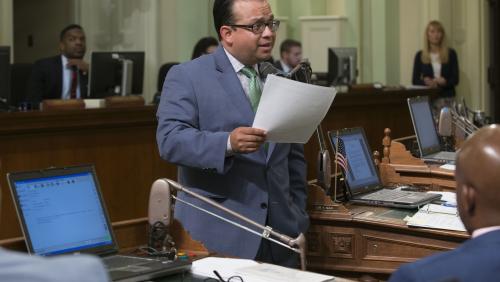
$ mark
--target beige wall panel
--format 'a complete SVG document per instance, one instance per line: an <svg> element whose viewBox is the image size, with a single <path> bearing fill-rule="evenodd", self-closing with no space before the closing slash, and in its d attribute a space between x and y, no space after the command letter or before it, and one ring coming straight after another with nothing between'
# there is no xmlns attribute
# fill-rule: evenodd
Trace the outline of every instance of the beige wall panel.
<svg viewBox="0 0 500 282"><path fill-rule="evenodd" d="M301 39L303 46L303 57L309 59L312 69L316 72L327 72L328 68L328 62L327 49L330 47L345 47L342 36L345 24L347 19L345 17L329 16L313 16L309 17L300 17L301 27Z"/></svg>

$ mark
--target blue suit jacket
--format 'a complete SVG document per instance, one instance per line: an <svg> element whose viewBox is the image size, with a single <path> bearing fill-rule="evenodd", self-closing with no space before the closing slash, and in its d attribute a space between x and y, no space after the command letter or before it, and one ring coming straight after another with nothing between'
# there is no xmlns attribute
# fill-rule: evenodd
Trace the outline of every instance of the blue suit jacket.
<svg viewBox="0 0 500 282"><path fill-rule="evenodd" d="M178 165L179 182L195 191L216 201L228 208L242 214L263 225L267 224L277 230L293 237L306 230L309 223L306 211L306 166L303 154L303 146L298 144L279 144L269 143L267 154L263 145L258 152L225 157L229 133L237 127L253 125L254 114L249 101L233 68L222 47L218 47L215 53L173 67L166 77L157 114L158 119L157 140L161 157L167 161ZM224 254L253 259L256 255L261 238L184 204L177 202L174 213L194 239L202 241L208 249ZM179 198L234 220L232 217L186 194L180 193ZM274 255L290 256L290 252L282 247L272 246Z"/></svg>
<svg viewBox="0 0 500 282"><path fill-rule="evenodd" d="M470 281L480 281L484 282L491 281L500 281L500 231L493 231L469 240L454 250L435 255L401 267L391 276L390 281L435 281L446 282L459 281L463 282Z"/></svg>

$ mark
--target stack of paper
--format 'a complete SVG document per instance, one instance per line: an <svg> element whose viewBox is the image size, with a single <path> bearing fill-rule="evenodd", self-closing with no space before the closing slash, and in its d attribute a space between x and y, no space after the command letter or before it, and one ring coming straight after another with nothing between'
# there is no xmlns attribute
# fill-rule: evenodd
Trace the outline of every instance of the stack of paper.
<svg viewBox="0 0 500 282"><path fill-rule="evenodd" d="M334 277L326 275L293 269L265 263L258 263L252 260L225 258L210 257L195 261L192 264L191 272L196 275L218 279L213 272L215 269L222 277L225 280L232 276L239 276L246 282L259 282L263 281L272 282L284 282L293 281L300 282L302 281L313 282L334 281Z"/></svg>
<svg viewBox="0 0 500 282"><path fill-rule="evenodd" d="M433 204L428 204L420 209L416 214L411 217L407 217L405 220L408 226L424 227L429 228L441 229L459 231L466 231L466 230L457 212L456 207L449 207Z"/></svg>

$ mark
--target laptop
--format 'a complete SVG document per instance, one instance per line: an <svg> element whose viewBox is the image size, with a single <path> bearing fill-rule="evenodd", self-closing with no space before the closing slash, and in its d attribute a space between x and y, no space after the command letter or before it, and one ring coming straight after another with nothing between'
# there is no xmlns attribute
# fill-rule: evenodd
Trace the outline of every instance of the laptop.
<svg viewBox="0 0 500 282"><path fill-rule="evenodd" d="M344 148L337 151L342 152L347 162L347 169L344 174L346 185L350 192L351 196L350 202L379 206L414 209L418 208L432 201L440 199L441 195L437 194L421 192L405 191L398 189L390 189L383 186L372 158L363 128L357 127L355 128L348 128L336 131L329 131L329 137L334 151L339 146Z"/></svg>
<svg viewBox="0 0 500 282"><path fill-rule="evenodd" d="M418 97L407 98L410 113L416 136L421 158L425 161L432 161L446 163L454 163L456 156L456 152L450 152L442 151L439 137L436 130L430 105L428 96L420 96Z"/></svg>
<svg viewBox="0 0 500 282"><path fill-rule="evenodd" d="M191 268L191 262L178 260L172 261L152 258L122 255L118 255L118 248L106 208L104 204L94 167L89 165L61 168L53 168L34 171L9 173L7 177L13 199L27 247L29 253L42 256L50 256L62 254L87 253L100 256L106 266L113 281L139 281L166 276L172 274L187 271Z"/></svg>

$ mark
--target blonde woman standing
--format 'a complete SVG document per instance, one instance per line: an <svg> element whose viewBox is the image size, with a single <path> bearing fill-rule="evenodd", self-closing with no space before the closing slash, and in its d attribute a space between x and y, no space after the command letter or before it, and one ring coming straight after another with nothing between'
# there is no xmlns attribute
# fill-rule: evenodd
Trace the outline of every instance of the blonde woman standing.
<svg viewBox="0 0 500 282"><path fill-rule="evenodd" d="M459 82L459 71L457 55L454 49L448 47L446 40L446 34L442 24L435 20L428 23L424 36L424 45L422 50L418 51L414 59L413 78L413 84L418 85L424 85L433 88L441 88L439 96L433 102L434 111L439 111L442 107L454 105L455 87Z"/></svg>

